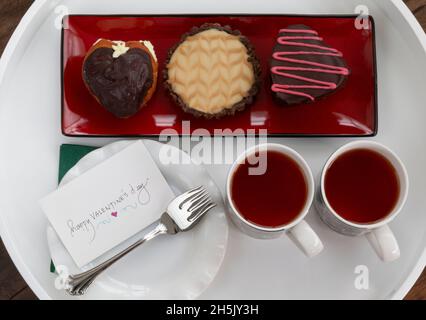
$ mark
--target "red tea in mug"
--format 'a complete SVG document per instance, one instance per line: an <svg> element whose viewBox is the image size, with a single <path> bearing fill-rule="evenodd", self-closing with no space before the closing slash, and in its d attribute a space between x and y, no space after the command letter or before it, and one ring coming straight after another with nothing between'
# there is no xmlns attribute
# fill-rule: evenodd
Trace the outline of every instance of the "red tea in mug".
<svg viewBox="0 0 426 320"><path fill-rule="evenodd" d="M328 169L325 176L325 194L330 205L338 215L348 221L358 223L373 223L387 217L393 210L398 202L400 190L399 179L396 170L389 160L378 152L367 149L354 149L344 153L334 160Z"/></svg>
<svg viewBox="0 0 426 320"><path fill-rule="evenodd" d="M250 164L247 160L236 168L231 181L231 197L234 205L244 219L257 225L271 228L275 228L286 225L296 219L302 211L305 206L308 195L308 188L304 172L297 162L290 157L280 152L274 151L263 151L266 155L258 154L257 157L261 156L265 156L267 160L266 172L261 175L250 174L249 169L257 166Z"/></svg>

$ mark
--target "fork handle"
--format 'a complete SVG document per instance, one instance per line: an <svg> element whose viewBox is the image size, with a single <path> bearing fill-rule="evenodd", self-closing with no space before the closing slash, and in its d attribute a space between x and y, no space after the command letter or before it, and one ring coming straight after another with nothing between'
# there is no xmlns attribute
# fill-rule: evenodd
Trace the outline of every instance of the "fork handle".
<svg viewBox="0 0 426 320"><path fill-rule="evenodd" d="M160 235L168 233L167 227L163 223L159 223L152 231L147 234L141 239L122 251L106 261L93 268L81 273L69 276L67 280L67 286L66 291L71 295L75 296L79 296L84 295L90 285L92 284L96 277L124 256L138 247L142 244L151 240Z"/></svg>

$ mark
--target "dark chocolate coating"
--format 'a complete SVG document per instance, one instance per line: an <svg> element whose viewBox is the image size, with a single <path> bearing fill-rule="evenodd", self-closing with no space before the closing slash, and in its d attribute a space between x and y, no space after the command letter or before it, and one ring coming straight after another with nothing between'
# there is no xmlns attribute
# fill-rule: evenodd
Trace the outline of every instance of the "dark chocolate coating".
<svg viewBox="0 0 426 320"><path fill-rule="evenodd" d="M153 68L149 54L144 50L137 48L131 48L124 54L117 58L113 58L113 48L102 47L93 51L86 60L83 67L83 74L84 80L92 93L105 108L119 118L127 118L138 112L149 89L153 84Z"/></svg>
<svg viewBox="0 0 426 320"><path fill-rule="evenodd" d="M284 71L303 77L322 81L335 83L338 87L334 90L305 88L301 89L291 89L306 93L312 96L317 100L333 93L345 84L347 76L345 75L307 71L295 71ZM309 61L329 65L348 68L345 60L341 57L322 55L307 55L300 54L288 56L290 58ZM304 96L293 95L280 92L272 92L277 100L287 105L292 105L308 103L313 101ZM324 52L322 49L308 47L288 45L282 45L277 42L272 52L288 52L307 51ZM272 81L273 84L301 85L313 84L301 80L285 77L271 73ZM272 59L271 62L271 67L279 66L300 67L310 67L297 63ZM293 42L312 44L332 48L323 41L302 39L303 40L290 40ZM284 29L313 30L305 25L291 25ZM278 36L313 36L305 33L288 33L282 32ZM320 33L318 36L321 37Z"/></svg>

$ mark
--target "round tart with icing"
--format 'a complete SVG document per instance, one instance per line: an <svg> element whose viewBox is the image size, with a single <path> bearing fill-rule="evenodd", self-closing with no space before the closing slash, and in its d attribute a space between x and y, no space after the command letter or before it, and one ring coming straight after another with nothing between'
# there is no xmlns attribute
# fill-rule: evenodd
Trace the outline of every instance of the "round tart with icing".
<svg viewBox="0 0 426 320"><path fill-rule="evenodd" d="M341 52L325 43L323 39L318 32L305 25L292 25L288 27L280 30L276 45L273 50L271 66L272 87L271 88L275 97L280 101L287 105L301 104L314 102L331 94L343 87L350 73L346 63Z"/></svg>
<svg viewBox="0 0 426 320"><path fill-rule="evenodd" d="M134 115L150 100L156 89L158 74L158 62L152 44L148 41L130 41L128 42L100 39L92 46L86 55L83 64L82 76L85 83L90 92L101 105L115 116L119 118L128 118Z"/></svg>
<svg viewBox="0 0 426 320"><path fill-rule="evenodd" d="M229 115L242 110L252 102L259 89L260 65L253 48L248 39L239 32L218 24L205 24L200 27L194 28L182 37L181 41L170 50L164 73L165 84L175 101L187 112L207 118L218 118Z"/></svg>

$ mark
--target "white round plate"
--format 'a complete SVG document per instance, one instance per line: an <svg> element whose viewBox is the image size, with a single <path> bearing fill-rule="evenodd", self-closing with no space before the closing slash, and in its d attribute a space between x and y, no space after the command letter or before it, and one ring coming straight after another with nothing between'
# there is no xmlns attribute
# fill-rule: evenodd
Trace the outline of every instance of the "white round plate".
<svg viewBox="0 0 426 320"><path fill-rule="evenodd" d="M90 299L193 299L197 297L210 285L217 273L225 255L228 236L228 228L223 201L219 190L204 168L191 162L190 156L175 147L144 139L144 143L166 180L177 195L186 191L195 186L204 185L217 205L191 232L183 233L173 236L160 237L140 247L118 262L99 276L83 298ZM63 186L88 170L122 150L135 141L118 141L91 152L80 160L62 179L60 186ZM82 271L75 264L50 224L47 229L48 244L55 266L66 266L68 272L74 274ZM153 228L147 230L142 231L91 263L83 271L95 266L113 256L129 246ZM176 164L164 164L160 159L160 148L168 149L163 151L177 159Z"/></svg>
<svg viewBox="0 0 426 320"><path fill-rule="evenodd" d="M37 201L56 188L59 145L63 143L72 143L103 146L114 139L80 139L63 137L60 132L60 30L55 27L60 25L60 13L108 14L175 13L238 13L353 14L360 3L364 4L376 21L379 103L379 133L373 140L386 144L398 154L406 165L410 178L411 188L407 203L401 215L390 224L400 244L401 257L398 261L386 264L379 261L365 239L344 237L329 230L312 211L307 220L323 240L326 249L317 257L308 261L287 239L261 241L249 238L231 227L226 255L220 270L213 282L200 298L229 299L233 298L314 299L398 299L403 298L424 268L426 260L426 164L426 125L426 89L426 35L401 0L302 0L296 1L220 0L216 1L174 0L143 1L125 0L37 0L26 15L17 29L3 55L0 65L0 144L2 152L0 159L0 229L2 238L16 266L38 297L46 299L69 298L54 287L54 275L49 273L50 254L45 236L46 220ZM271 142L287 144L304 156L316 177L330 154L340 146L354 139L325 138L283 139L271 139ZM205 166L223 193L229 164ZM363 271L364 278L368 269L368 289L356 287L357 271Z"/></svg>

